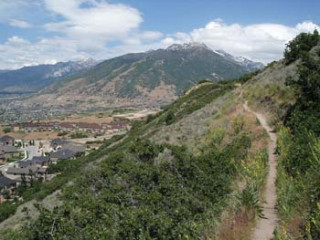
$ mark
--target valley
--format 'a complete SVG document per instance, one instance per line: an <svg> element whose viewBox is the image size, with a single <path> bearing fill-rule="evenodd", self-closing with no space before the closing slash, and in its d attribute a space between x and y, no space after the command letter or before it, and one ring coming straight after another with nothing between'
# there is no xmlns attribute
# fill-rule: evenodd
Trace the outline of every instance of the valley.
<svg viewBox="0 0 320 240"><path fill-rule="evenodd" d="M38 6L51 13L55 20L42 26L41 31L48 31L47 39L41 39L34 48L34 56L44 50L51 60L28 56L28 61L21 57L6 60L2 55L6 47L29 50L36 40L23 40L16 36L0 46L0 65L13 68L0 70L0 240L6 240L124 240L320 240L320 36L313 22L305 22L293 28L273 24L229 25L221 19L216 19L202 28L186 33L165 34L143 30L134 25L128 31L121 24L123 16L128 17L126 23L143 23L143 14L128 5L106 1L68 1L61 5L60 0L47 0ZM11 18L9 26L21 28L21 33L39 27L34 24ZM66 48L59 58L54 51L65 44ZM54 47L46 48L50 38L54 38ZM105 58L99 61L86 57L92 55ZM113 15L111 19L98 18L105 14ZM269 64L250 60L250 56ZM282 59L278 55L279 49L283 49ZM55 59L77 59L59 62ZM66 35L70 38L68 43L63 40ZM89 23L91 32L85 27ZM245 53L244 58L237 53Z"/></svg>
<svg viewBox="0 0 320 240"><path fill-rule="evenodd" d="M222 51L218 52L212 50L203 44L195 43L181 45L177 44L164 49L160 49L136 54L129 54L98 63L92 60L80 62L60 63L53 65L30 67L18 70L0 73L0 84L11 82L10 77L22 75L32 76L41 81L41 77L47 77L46 85L30 82L29 86L35 85L33 94L15 96L13 92L0 99L2 107L0 118L1 122L17 122L56 117L76 113L91 112L121 108L136 108L140 109L151 108L158 108L168 105L178 98L186 90L200 80L206 79L216 81L238 77L245 73L260 69L264 65L243 58L239 59ZM17 86L13 89L29 89L22 85ZM9 87L2 88L9 91ZM193 72L189 72L192 66Z"/></svg>

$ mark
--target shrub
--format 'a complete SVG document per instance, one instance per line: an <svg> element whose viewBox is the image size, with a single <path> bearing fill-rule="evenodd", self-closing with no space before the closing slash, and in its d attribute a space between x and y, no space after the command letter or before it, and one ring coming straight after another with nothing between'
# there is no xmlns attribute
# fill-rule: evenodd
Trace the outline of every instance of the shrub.
<svg viewBox="0 0 320 240"><path fill-rule="evenodd" d="M9 127L5 127L4 129L3 127L3 132L6 133L7 133L11 132L11 128Z"/></svg>
<svg viewBox="0 0 320 240"><path fill-rule="evenodd" d="M73 139L78 138L86 138L89 136L87 134L80 132L74 132L76 133L73 133L69 136Z"/></svg>
<svg viewBox="0 0 320 240"><path fill-rule="evenodd" d="M311 50L311 48L317 45L319 41L319 34L317 30L316 30L312 33L314 34L308 33L302 33L300 34L294 39L287 44L284 54L286 64L289 64L295 61Z"/></svg>

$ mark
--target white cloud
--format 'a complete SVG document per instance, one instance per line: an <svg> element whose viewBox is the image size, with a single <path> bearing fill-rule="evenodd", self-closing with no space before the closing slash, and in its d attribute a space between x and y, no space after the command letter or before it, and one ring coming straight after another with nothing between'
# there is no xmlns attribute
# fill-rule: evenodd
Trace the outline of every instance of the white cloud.
<svg viewBox="0 0 320 240"><path fill-rule="evenodd" d="M108 41L126 37L131 31L139 27L143 20L139 11L131 7L121 4L111 4L104 2L93 0L90 1L86 0L45 0L46 6L48 10L64 18L64 20L56 22L52 22L45 25L46 29L50 31L61 32L72 38L89 38L92 40ZM82 4L87 4L87 7L82 7Z"/></svg>
<svg viewBox="0 0 320 240"><path fill-rule="evenodd" d="M15 36L8 39L4 44L0 45L0 68L16 68L28 65L32 65L51 62L73 60L88 57L93 57L97 59L104 59L119 55L123 53L117 46L128 51L140 48L142 46L146 47L145 43L156 41L162 37L162 33L154 31L143 31L138 28L143 20L140 12L136 9L123 4L112 4L102 0L43 0L41 6L45 8L46 12L50 14L53 20L43 25L45 30L54 34L57 33L57 37L47 37L31 43L24 39ZM18 0L14 5L11 0L3 0L6 4L6 9L12 9L18 6L25 7L28 0ZM116 47L107 47L112 42L113 46L117 43ZM11 23L17 25L17 21L11 21ZM9 19L16 19L12 17Z"/></svg>
<svg viewBox="0 0 320 240"><path fill-rule="evenodd" d="M73 60L89 57L100 59L105 59L131 52L140 52L152 49L163 48L175 43L183 43L192 41L203 42L213 49L221 49L237 56L242 56L266 63L281 58L286 43L301 32L309 32L320 27L309 21L299 23L295 26L287 26L279 24L254 24L250 25L228 24L221 19L217 19L210 22L205 26L188 32L178 32L166 35L157 31L146 31L140 27L143 20L142 13L138 10L125 4L117 4L107 0L41 0L37 1L29 0L0 0L0 22L9 24L16 27L27 28L32 26L29 22L35 23L35 19L30 16L36 8L48 22L43 23L43 29L49 33L47 37L39 36L38 40L32 42L17 36L13 36L0 46L0 69L21 67L27 65Z"/></svg>
<svg viewBox="0 0 320 240"><path fill-rule="evenodd" d="M26 21L21 20L17 19L10 19L9 24L10 26L22 28L28 28L32 27L32 25Z"/></svg>
<svg viewBox="0 0 320 240"><path fill-rule="evenodd" d="M161 32L145 31L146 32L142 32L140 35L140 38L143 40L157 40L163 37L163 34Z"/></svg>
<svg viewBox="0 0 320 240"><path fill-rule="evenodd" d="M37 12L37 14L40 7L41 9L42 1L42 0L38 1L28 0L0 0L0 22L10 23L10 19L23 18L27 17L34 16L35 12Z"/></svg>
<svg viewBox="0 0 320 240"><path fill-rule="evenodd" d="M66 61L80 59L86 57L91 56L79 50L75 41L56 37L47 39L42 39L35 43L32 43L25 39L15 36L13 36L7 40L4 44L0 45L0 61L1 63L0 68L5 69L15 69L24 66L36 65L40 64L51 63L55 63L59 61Z"/></svg>
<svg viewBox="0 0 320 240"><path fill-rule="evenodd" d="M319 26L313 23L308 21L297 24L295 27L291 27L279 24L257 24L244 26L239 24L227 24L220 19L217 19L207 24L205 27L192 30L189 34L177 33L166 38L162 42L163 44L168 45L175 43L181 43L190 41L203 42L213 49L222 49L234 55L247 57L248 58L266 63L281 58L286 43L294 38L298 34L302 32L310 32L316 29L320 30Z"/></svg>

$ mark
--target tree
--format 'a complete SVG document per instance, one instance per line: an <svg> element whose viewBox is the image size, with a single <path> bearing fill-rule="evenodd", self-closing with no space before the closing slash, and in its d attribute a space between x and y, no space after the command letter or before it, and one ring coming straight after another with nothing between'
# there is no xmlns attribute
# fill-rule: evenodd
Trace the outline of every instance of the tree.
<svg viewBox="0 0 320 240"><path fill-rule="evenodd" d="M319 34L317 30L313 30L315 31L312 33L302 33L300 34L294 39L287 44L286 47L284 54L286 64L289 64L295 61L300 58L304 54L308 52L315 46L318 44L320 39Z"/></svg>
<svg viewBox="0 0 320 240"><path fill-rule="evenodd" d="M11 132L11 128L9 127L5 127L4 129L3 127L3 132L6 133L7 133Z"/></svg>
<svg viewBox="0 0 320 240"><path fill-rule="evenodd" d="M165 118L165 122L167 126L168 125L172 124L175 120L175 116L173 112L173 111L170 110L167 114Z"/></svg>
<svg viewBox="0 0 320 240"><path fill-rule="evenodd" d="M1 192L4 199L8 200L9 198L10 200L10 191L6 189L5 190L1 190L3 191Z"/></svg>
<svg viewBox="0 0 320 240"><path fill-rule="evenodd" d="M290 127L295 133L299 132L305 136L305 130L312 131L318 136L320 136L320 88L320 50L316 57L312 54L304 54L298 67L298 79L296 80L290 79L292 78L287 79L286 84L295 88L299 94L296 102L287 114L285 121L286 125Z"/></svg>

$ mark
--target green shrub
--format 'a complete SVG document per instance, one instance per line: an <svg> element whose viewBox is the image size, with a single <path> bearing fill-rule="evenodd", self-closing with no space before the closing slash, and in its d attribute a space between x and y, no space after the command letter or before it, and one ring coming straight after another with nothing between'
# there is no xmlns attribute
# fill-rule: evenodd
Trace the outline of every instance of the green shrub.
<svg viewBox="0 0 320 240"><path fill-rule="evenodd" d="M73 139L80 138L86 138L89 136L87 134L80 132L74 132L76 133L73 133L69 136Z"/></svg>
<svg viewBox="0 0 320 240"><path fill-rule="evenodd" d="M9 127L5 127L4 129L3 127L3 132L6 133L7 133L11 132L11 128Z"/></svg>
<svg viewBox="0 0 320 240"><path fill-rule="evenodd" d="M249 184L251 185L247 185L246 187L241 193L238 197L238 199L240 202L241 206L243 206L246 208L246 212L248 212L252 211L255 217L264 218L263 211L263 209L260 202L259 195L258 187L255 185Z"/></svg>
<svg viewBox="0 0 320 240"><path fill-rule="evenodd" d="M1 222L9 217L14 214L17 208L17 205L13 203L9 202L3 202L5 203L0 203L0 222Z"/></svg>
<svg viewBox="0 0 320 240"><path fill-rule="evenodd" d="M319 34L317 30L316 30L312 33L314 34L308 33L302 33L300 34L287 44L284 54L286 64L289 64L298 59L310 51L312 47L316 46L319 42Z"/></svg>

